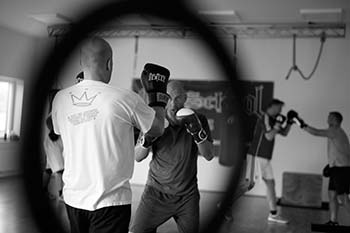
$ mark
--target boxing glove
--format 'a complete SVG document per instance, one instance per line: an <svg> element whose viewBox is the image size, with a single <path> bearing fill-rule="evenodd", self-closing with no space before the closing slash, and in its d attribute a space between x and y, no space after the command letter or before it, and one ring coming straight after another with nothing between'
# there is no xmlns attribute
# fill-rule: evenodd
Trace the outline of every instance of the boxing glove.
<svg viewBox="0 0 350 233"><path fill-rule="evenodd" d="M291 124L296 123L300 128L304 128L308 126L307 125L298 115L298 113L293 110L290 110L287 114L288 122L292 122L288 124Z"/></svg>
<svg viewBox="0 0 350 233"><path fill-rule="evenodd" d="M288 110L287 117L287 123L289 124L291 124L295 123L294 118L298 118L298 113L296 111L292 110L290 110L289 112Z"/></svg>
<svg viewBox="0 0 350 233"><path fill-rule="evenodd" d="M276 122L282 125L286 120L286 117L284 115L280 114L278 114L275 119Z"/></svg>
<svg viewBox="0 0 350 233"><path fill-rule="evenodd" d="M295 117L294 120L297 125L301 128L303 129L304 128L308 126L301 118L297 117Z"/></svg>
<svg viewBox="0 0 350 233"><path fill-rule="evenodd" d="M157 106L165 107L167 104L170 97L166 92L167 88L167 85L170 74L169 70L164 67L155 64L147 63L144 67L141 76L141 82L148 96L148 105L152 107Z"/></svg>
<svg viewBox="0 0 350 233"><path fill-rule="evenodd" d="M49 134L48 135L51 141L55 142L56 141L59 139L59 135L55 134L53 130L50 130Z"/></svg>
<svg viewBox="0 0 350 233"><path fill-rule="evenodd" d="M275 122L273 128L277 130L280 130L283 124L286 120L286 117L284 115L280 114L276 115L276 116L274 120Z"/></svg>
<svg viewBox="0 0 350 233"><path fill-rule="evenodd" d="M201 123L198 117L195 112L191 109L187 108L183 108L179 110L178 110L176 114L176 119L178 120L185 125L187 132L189 132L193 137L196 143L199 144L203 143L207 138L207 134L203 128Z"/></svg>

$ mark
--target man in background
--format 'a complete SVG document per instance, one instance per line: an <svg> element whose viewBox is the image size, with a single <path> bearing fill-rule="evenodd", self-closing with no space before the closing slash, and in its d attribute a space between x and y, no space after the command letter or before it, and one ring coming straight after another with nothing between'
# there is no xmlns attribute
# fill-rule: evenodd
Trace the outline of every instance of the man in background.
<svg viewBox="0 0 350 233"><path fill-rule="evenodd" d="M285 127L282 127L287 119L281 113L284 102L277 99L273 99L268 105L264 114L258 120L256 124L253 139L250 147L248 151L248 156L256 156L256 160L260 174L266 186L267 194L267 199L270 211L268 217L268 221L274 223L287 224L288 220L284 219L277 211L277 201L275 187L275 180L272 166L271 162L275 143L275 137L278 135L287 136L289 132L292 122L288 119L287 123Z"/></svg>
<svg viewBox="0 0 350 233"><path fill-rule="evenodd" d="M341 113L335 111L329 113L327 121L329 127L326 129L317 129L307 125L302 120L300 125L305 131L315 136L326 137L327 139L327 152L328 164L330 169L329 174L329 184L328 189L330 220L325 224L334 226L339 225L338 220L338 210L339 208L338 197L350 214L350 202L349 198L350 188L350 147L349 140L344 130L342 129L341 124L343 120Z"/></svg>

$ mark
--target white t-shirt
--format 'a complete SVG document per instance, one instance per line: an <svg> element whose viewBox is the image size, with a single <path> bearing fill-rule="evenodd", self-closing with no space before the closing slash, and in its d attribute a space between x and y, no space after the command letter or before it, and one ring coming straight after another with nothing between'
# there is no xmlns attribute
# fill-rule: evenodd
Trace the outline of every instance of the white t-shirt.
<svg viewBox="0 0 350 233"><path fill-rule="evenodd" d="M139 128L142 132L146 132L151 128L156 112L151 108L135 93L129 90L113 87L102 82L85 80L73 86L58 92L53 102L52 117L55 132L61 136L63 143L64 165L63 181L64 185L63 194L65 203L73 207L88 210L94 210L109 206L131 204L131 191L129 180L132 176L134 165L134 139L133 126Z"/></svg>

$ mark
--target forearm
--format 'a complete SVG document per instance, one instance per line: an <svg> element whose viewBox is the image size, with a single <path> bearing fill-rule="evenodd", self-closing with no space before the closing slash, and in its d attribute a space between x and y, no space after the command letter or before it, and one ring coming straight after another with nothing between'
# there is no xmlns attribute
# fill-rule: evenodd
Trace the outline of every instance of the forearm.
<svg viewBox="0 0 350 233"><path fill-rule="evenodd" d="M64 182L63 184L63 179L62 174L63 176L63 170L56 172L55 174L57 181L58 185L58 189L59 195L60 197L63 188Z"/></svg>
<svg viewBox="0 0 350 233"><path fill-rule="evenodd" d="M163 107L155 106L153 108L155 111L155 117L153 121L151 129L146 133L148 135L154 137L158 137L162 135L164 131L165 112L165 110Z"/></svg>
<svg viewBox="0 0 350 233"><path fill-rule="evenodd" d="M267 140L272 141L276 135L279 131L280 130L274 129L271 130L265 133L265 136Z"/></svg>
<svg viewBox="0 0 350 233"><path fill-rule="evenodd" d="M201 154L205 159L209 161L213 159L214 158L213 149L213 143L207 140L205 140L205 141L199 144L197 144L198 146L199 154Z"/></svg>
<svg viewBox="0 0 350 233"><path fill-rule="evenodd" d="M282 136L287 136L291 128L291 124L287 124L286 127L282 128L279 132Z"/></svg>
<svg viewBox="0 0 350 233"><path fill-rule="evenodd" d="M313 127L309 126L307 126L303 128L304 130L312 135L317 136L323 137L327 137L327 130L317 129Z"/></svg>

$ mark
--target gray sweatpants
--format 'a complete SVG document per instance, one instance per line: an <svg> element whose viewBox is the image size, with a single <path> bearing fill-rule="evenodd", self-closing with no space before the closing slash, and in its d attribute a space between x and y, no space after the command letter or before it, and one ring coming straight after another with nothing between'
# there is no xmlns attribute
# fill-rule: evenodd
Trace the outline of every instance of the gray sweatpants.
<svg viewBox="0 0 350 233"><path fill-rule="evenodd" d="M157 227L173 217L180 233L196 233L199 229L199 192L197 191L187 195L179 196L168 194L160 191L148 185L146 185L145 189L130 228L130 232L135 233L156 233Z"/></svg>

